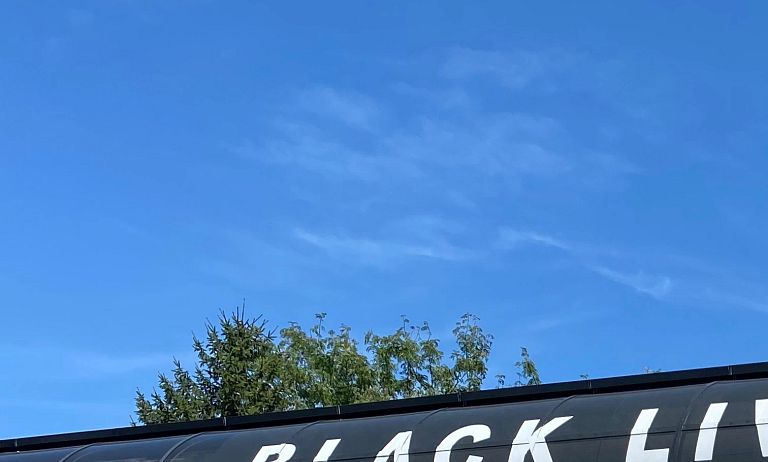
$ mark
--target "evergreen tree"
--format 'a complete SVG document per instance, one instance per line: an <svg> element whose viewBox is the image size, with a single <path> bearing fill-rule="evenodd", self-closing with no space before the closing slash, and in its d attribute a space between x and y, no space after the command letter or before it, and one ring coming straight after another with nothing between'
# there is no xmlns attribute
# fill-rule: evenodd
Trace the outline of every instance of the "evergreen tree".
<svg viewBox="0 0 768 462"><path fill-rule="evenodd" d="M138 390L136 397L136 414L140 423L152 424L338 405L479 390L487 376L493 336L484 332L476 316L468 314L462 316L452 331L456 345L449 356L451 363L446 363L439 339L433 338L428 324L414 325L405 316L398 330L385 336L367 332L361 343L351 335L350 327L343 325L337 330L325 328L325 313L318 314L314 325L307 331L295 322L279 331L271 330L262 318L247 318L243 309L236 309L231 315L219 314L217 325L207 321L205 339L193 338L193 346L198 361L192 373L175 360L171 376L160 374L157 388L148 396ZM518 385L540 384L538 370L524 347L517 363ZM496 375L500 387L504 385L504 375Z"/></svg>

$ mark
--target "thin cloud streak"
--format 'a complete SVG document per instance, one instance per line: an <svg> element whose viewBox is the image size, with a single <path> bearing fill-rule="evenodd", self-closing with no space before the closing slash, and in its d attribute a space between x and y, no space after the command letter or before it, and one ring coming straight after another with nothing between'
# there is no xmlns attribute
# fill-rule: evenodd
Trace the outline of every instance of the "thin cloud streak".
<svg viewBox="0 0 768 462"><path fill-rule="evenodd" d="M374 99L362 94L347 90L343 91L326 86L310 88L299 93L297 106L307 112L337 120L353 128L364 130L372 130L376 125L376 120L381 116L379 108Z"/></svg>
<svg viewBox="0 0 768 462"><path fill-rule="evenodd" d="M333 257L352 260L359 263L374 266L385 266L403 258L423 258L455 262L467 260L476 257L476 252L457 247L445 242L412 243L364 238L356 238L340 235L318 234L304 230L296 229L293 234L296 239L319 249Z"/></svg>
<svg viewBox="0 0 768 462"><path fill-rule="evenodd" d="M483 189L487 179L507 183L529 178L546 181L567 176L570 186L595 188L612 187L623 182L613 179L642 171L627 160L611 153L597 153L585 146L573 146L573 138L560 120L537 113L486 111L481 97L457 85L474 78L486 76L507 86L517 87L558 77L556 71L567 59L553 59L549 52L477 50L457 48L442 57L442 71L436 76L434 93L444 91L461 94L461 104L444 104L445 97L425 99L422 91L403 81L380 88L384 94L374 96L350 90L317 85L298 92L296 97L270 118L275 121L265 142L243 141L231 149L235 154L262 163L299 169L320 174L324 179L336 181L374 181L387 184L398 183L410 188L426 185L441 190L461 184L470 191L458 191L472 203L472 193ZM419 111L394 117L396 105L391 98L409 98L419 106ZM468 174L477 177L477 181L468 181Z"/></svg>
<svg viewBox="0 0 768 462"><path fill-rule="evenodd" d="M265 143L246 142L234 149L237 154L263 164L317 175L321 180L343 182L353 197L358 186L387 198L428 190L471 209L477 200L519 190L557 184L564 190L614 191L623 187L630 177L647 174L647 169L618 154L584 142L564 119L549 117L547 113L488 111L485 97L472 89L478 82L508 94L528 88L567 92L588 83L562 71L585 65L584 57L560 55L554 51L454 49L438 55L434 85L428 90L404 80L365 92L326 86L309 86L275 114L272 134ZM515 251L529 245L557 251L584 270L644 296L669 302L692 298L691 275L675 265L630 252L622 252L528 229L500 228L491 244L460 242L467 232L440 228L429 221L390 219L380 235L317 231L294 224L291 238L335 258L374 267L390 267L409 258L451 262L482 258L498 250ZM420 109L394 117L396 106L389 97L416 103ZM761 307L743 300L732 300L745 307Z"/></svg>
<svg viewBox="0 0 768 462"><path fill-rule="evenodd" d="M382 139L381 144L386 147L384 155L402 158L419 166L422 172L433 172L435 168L451 171L464 171L487 177L517 177L522 176L545 177L562 175L572 170L571 162L547 146L540 132L546 132L549 121L542 121L532 116L520 114L505 114L501 115L478 115L475 120L456 123L436 117L422 119L415 128L405 133L394 133Z"/></svg>
<svg viewBox="0 0 768 462"><path fill-rule="evenodd" d="M463 80L480 77L485 77L497 81L504 86L516 90L526 87L547 71L551 64L543 54L523 51L507 52L466 48L457 48L450 51L442 67L442 74L445 78Z"/></svg>
<svg viewBox="0 0 768 462"><path fill-rule="evenodd" d="M578 244L544 233L507 227L499 229L496 242L489 246L460 247L452 244L445 236L459 237L465 232L457 223L431 216L414 216L399 221L389 227L397 239L379 239L367 237L354 237L344 234L323 234L300 229L294 230L292 237L322 251L331 257L366 266L390 269L406 259L419 259L448 262L458 262L481 259L493 254L495 249L514 252L525 246L535 246L557 250L568 256L582 268L611 282L628 288L639 294L663 302L719 304L762 312L768 312L768 300L755 299L720 291L701 289L700 285L666 274L639 269L632 271L617 268L606 261L620 262L623 267L634 264L632 255L609 249L601 249L590 245ZM530 328L536 330L545 330L569 321L552 318L535 322Z"/></svg>
<svg viewBox="0 0 768 462"><path fill-rule="evenodd" d="M321 129L308 120L275 123L274 136L267 142L259 145L246 140L230 150L240 157L269 164L298 167L337 180L361 179L388 182L421 178L438 179L441 173L471 173L482 177L509 178L528 176L547 178L566 174L573 170L572 163L545 145L545 134L552 131L552 121L521 114L479 115L474 121L457 123L437 117L425 117L407 130L388 131L367 139L369 147L354 146L338 136Z"/></svg>
<svg viewBox="0 0 768 462"><path fill-rule="evenodd" d="M768 314L768 297L752 297L730 291L713 289L694 276L674 278L668 275L640 270L633 271L619 270L606 264L606 260L614 261L621 260L625 266L634 264L638 256L630 253L570 242L544 233L508 228L504 228L499 231L498 246L503 249L513 251L524 245L532 245L561 250L572 258L582 267L604 278L662 302L692 304L700 307L719 308L726 306ZM725 273L717 270L722 267L696 259L686 258L677 255L672 258L667 258L666 264L672 263L684 272L705 273L709 276L722 279ZM732 277L731 270L727 275Z"/></svg>
<svg viewBox="0 0 768 462"><path fill-rule="evenodd" d="M673 282L671 278L661 275L650 275L641 271L633 273L622 272L604 267L597 266L591 268L592 271L607 278L612 281L629 287L639 292L650 296L658 300L662 300L670 294L673 286Z"/></svg>
<svg viewBox="0 0 768 462"><path fill-rule="evenodd" d="M528 244L539 245L559 249L570 253L576 251L573 246L561 240L548 235L530 231L524 231L508 228L502 228L499 233L498 245L502 248L507 249L513 249L522 245Z"/></svg>
<svg viewBox="0 0 768 462"><path fill-rule="evenodd" d="M536 232L518 230L510 228L502 228L499 233L499 245L508 250L513 250L523 245L534 245L557 249L565 253L574 259L583 267L611 281L631 288L638 292L659 300L665 299L673 289L673 281L668 275L650 275L643 271L631 273L619 271L598 263L604 255L616 255L618 252L605 250L599 251L592 247L581 245L577 245L549 235Z"/></svg>
<svg viewBox="0 0 768 462"><path fill-rule="evenodd" d="M243 158L278 166L295 167L319 174L330 180L346 180L381 181L393 178L413 178L421 175L420 169L409 160L364 153L339 141L329 140L321 135L317 129L309 125L301 124L281 124L278 128L279 136L265 144L257 146L250 142L245 142L233 148L233 152Z"/></svg>
<svg viewBox="0 0 768 462"><path fill-rule="evenodd" d="M715 304L723 304L763 313L768 313L768 297L752 298L742 295L722 292L707 288L700 292L700 298Z"/></svg>

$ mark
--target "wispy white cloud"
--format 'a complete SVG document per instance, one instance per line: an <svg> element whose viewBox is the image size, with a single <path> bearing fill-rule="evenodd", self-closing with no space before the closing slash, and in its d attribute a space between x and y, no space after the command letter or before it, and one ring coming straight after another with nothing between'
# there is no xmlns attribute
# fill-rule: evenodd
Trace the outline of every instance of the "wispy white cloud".
<svg viewBox="0 0 768 462"><path fill-rule="evenodd" d="M391 89L395 94L416 99L439 108L458 108L470 106L473 101L469 94L464 89L459 86L443 89L431 87L420 87L403 81L399 81L391 84Z"/></svg>
<svg viewBox="0 0 768 462"><path fill-rule="evenodd" d="M307 89L299 93L297 100L298 107L311 113L337 120L353 128L368 130L374 129L377 119L381 116L379 107L374 99L366 95L348 90L344 91L326 86L320 86Z"/></svg>
<svg viewBox="0 0 768 462"><path fill-rule="evenodd" d="M579 309L567 312L551 312L544 316L538 317L528 320L522 321L525 329L533 333L544 332L575 324L589 321L601 315L601 312Z"/></svg>
<svg viewBox="0 0 768 462"><path fill-rule="evenodd" d="M442 75L451 79L466 79L476 77L487 77L498 81L505 86L514 89L523 88L540 76L550 67L550 61L541 53L536 53L525 51L514 51L510 52L491 50L482 50L466 48L457 48L450 51L443 66Z"/></svg>
<svg viewBox="0 0 768 462"><path fill-rule="evenodd" d="M396 130L376 135L367 146L354 146L338 137L334 137L306 121L276 123L275 137L266 143L258 144L247 141L231 149L241 157L271 164L298 167L304 170L318 173L330 179L339 180L353 179L391 183L403 180L424 180L444 182L443 175L469 174L484 177L506 178L535 177L556 177L572 170L571 161L551 150L540 139L556 130L556 123L549 119L519 114L506 114L480 117L471 122L456 123L438 119L425 118L407 130Z"/></svg>
<svg viewBox="0 0 768 462"><path fill-rule="evenodd" d="M560 239L547 234L510 228L503 228L499 231L498 246L504 249L513 250L523 245L533 245L557 249L564 252L581 266L613 282L629 287L638 292L660 300L668 296L673 288L673 281L671 277L660 274L650 274L641 270L630 272L619 271L605 266L602 262L608 256L614 256L620 252L609 249L602 249L592 246L577 244Z"/></svg>
<svg viewBox="0 0 768 462"><path fill-rule="evenodd" d="M626 159L615 155L602 152L592 152L585 155L586 164L591 168L607 172L611 172L620 174L635 175L641 174L645 172L645 169Z"/></svg>
<svg viewBox="0 0 768 462"><path fill-rule="evenodd" d="M300 283L307 284L301 279L304 272L315 272L317 268L313 261L306 255L289 245L251 230L228 226L197 229L202 239L219 243L212 254L197 256L195 264L201 272L238 287L251 286L256 283L262 288L269 289L294 286Z"/></svg>
<svg viewBox="0 0 768 462"><path fill-rule="evenodd" d="M244 158L272 164L299 168L320 174L329 179L336 180L382 180L390 178L415 177L420 175L419 167L406 159L362 151L338 140L334 140L322 135L322 131L310 125L301 123L290 124L284 123L277 125L277 137L259 146L247 140L233 148L233 152Z"/></svg>
<svg viewBox="0 0 768 462"><path fill-rule="evenodd" d="M539 245L547 247L551 247L569 252L575 251L575 247L571 244L549 235L530 231L526 231L509 228L502 228L499 232L499 237L497 241L500 248L511 249L527 244Z"/></svg>
<svg viewBox="0 0 768 462"><path fill-rule="evenodd" d="M375 89L369 94L326 86L314 86L298 92L296 98L272 115L273 125L263 142L247 141L237 144L233 151L241 156L271 165L289 167L318 174L324 179L338 181L376 181L379 186L397 184L400 188L443 191L447 200L451 193L469 205L489 187L488 180L501 185L523 188L536 181L569 178L564 187L613 185L611 178L637 173L641 170L615 153L598 153L578 144L561 121L541 113L487 109L483 96L473 93L467 79L485 75L508 86L519 87L546 78L568 60L545 52L477 50L458 48L441 55L440 73L429 88L403 80ZM403 105L391 102L392 98L413 100ZM353 135L339 127L358 129Z"/></svg>
<svg viewBox="0 0 768 462"><path fill-rule="evenodd" d="M497 248L513 251L525 245L558 249L571 258L577 265L613 282L663 302L706 309L741 309L764 313L768 313L768 296L760 295L764 284L749 284L733 275L738 271L700 259L665 253L624 251L560 239L548 234L511 228L501 228L497 242ZM559 318L542 319L539 327L555 326L560 322ZM618 270L613 265L647 269ZM657 269L648 272L648 267Z"/></svg>
<svg viewBox="0 0 768 462"><path fill-rule="evenodd" d="M705 288L693 295L695 299L704 300L709 303L722 306L732 306L743 309L765 313L768 313L768 296L757 297L753 297L742 294L730 293L719 290L715 290L711 288Z"/></svg>
<svg viewBox="0 0 768 462"><path fill-rule="evenodd" d="M653 275L640 271L632 273L623 272L600 266L590 268L595 272L615 282L629 287L639 292L660 300L665 298L671 291L674 283L670 277L662 275Z"/></svg>
<svg viewBox="0 0 768 462"><path fill-rule="evenodd" d="M461 261L473 258L477 255L474 251L457 247L443 240L428 242L404 242L379 239L349 237L344 235L321 234L299 229L294 232L295 238L321 250L333 257L350 260L370 266L385 266L403 258L419 258L449 261Z"/></svg>
<svg viewBox="0 0 768 462"><path fill-rule="evenodd" d="M394 133L380 140L387 155L406 159L426 171L434 172L438 169L460 170L487 176L529 176L556 175L568 172L571 166L567 159L546 146L545 134L555 131L556 123L550 119L522 114L503 114L499 115L482 115L471 121L452 122L437 118L424 118L409 131Z"/></svg>
<svg viewBox="0 0 768 462"><path fill-rule="evenodd" d="M473 94L477 78L515 90L535 84L540 89L561 78L561 70L579 60L545 52L456 49L449 50L442 58L433 88L401 80L379 89L381 93L364 94L353 90L316 86L297 93L299 97L276 115L272 134L262 143L245 142L235 149L238 154L263 163L318 174L324 179L350 182L350 189L362 184L380 194L407 197L414 191L434 190L452 207L475 208L477 201L541 184L549 189L615 189L623 178L644 173L644 169L619 154L590 148L573 135L565 122L543 113L487 110L486 95ZM389 265L410 257L442 261L463 261L489 255L495 248L513 251L524 246L538 246L555 249L589 271L656 299L667 296L672 289L672 278L641 270L622 272L613 269L613 251L526 229L502 228L490 243L467 239L455 223L427 216L393 218L376 233L325 232L295 224L292 238L334 257L374 266ZM402 112L402 107L390 104L387 97L411 98L418 110ZM356 129L352 137L348 128Z"/></svg>
<svg viewBox="0 0 768 462"><path fill-rule="evenodd" d="M535 319L531 321L522 323L529 332L543 332L558 328L572 323L574 318L564 315L560 316L551 316Z"/></svg>
<svg viewBox="0 0 768 462"><path fill-rule="evenodd" d="M436 215L422 214L420 215L410 215L395 220L385 227L386 232L394 236L402 236L408 239L441 240L448 236L454 236L464 234L467 229L465 224Z"/></svg>

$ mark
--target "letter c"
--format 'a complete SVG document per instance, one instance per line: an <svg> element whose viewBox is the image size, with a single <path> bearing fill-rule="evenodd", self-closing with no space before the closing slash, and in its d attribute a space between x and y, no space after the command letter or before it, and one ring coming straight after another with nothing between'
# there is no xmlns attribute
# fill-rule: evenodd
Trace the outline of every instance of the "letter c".
<svg viewBox="0 0 768 462"><path fill-rule="evenodd" d="M445 437L443 441L438 445L435 453L434 462L450 462L450 455L454 445L460 440L466 437L472 437L474 443L488 439L491 435L491 431L488 426L479 424L462 427L454 431ZM471 455L467 458L466 462L481 462L483 458L479 456Z"/></svg>

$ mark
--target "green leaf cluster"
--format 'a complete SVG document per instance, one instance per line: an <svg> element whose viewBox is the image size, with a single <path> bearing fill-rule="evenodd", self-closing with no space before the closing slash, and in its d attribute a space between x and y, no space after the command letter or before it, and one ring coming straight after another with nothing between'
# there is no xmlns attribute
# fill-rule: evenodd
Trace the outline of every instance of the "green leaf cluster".
<svg viewBox="0 0 768 462"><path fill-rule="evenodd" d="M239 307L231 314L220 313L216 324L207 321L205 338L193 337L193 346L197 359L193 372L188 370L176 359L171 375L160 374L157 388L148 396L138 390L135 401L138 421L144 424L163 423L348 404L479 390L487 377L493 337L482 329L477 316L466 314L459 319L452 332L456 345L447 357L426 322L416 326L403 316L401 327L386 336L367 331L361 342L351 335L349 326L342 325L337 329L328 329L325 324L326 313L317 314L315 323L307 330L295 322L278 331L270 329L262 317L248 318ZM516 364L518 379L516 385L540 384L538 370L524 347L521 358ZM499 386L504 386L505 376L500 374L496 376Z"/></svg>

